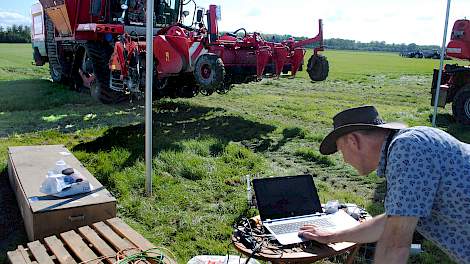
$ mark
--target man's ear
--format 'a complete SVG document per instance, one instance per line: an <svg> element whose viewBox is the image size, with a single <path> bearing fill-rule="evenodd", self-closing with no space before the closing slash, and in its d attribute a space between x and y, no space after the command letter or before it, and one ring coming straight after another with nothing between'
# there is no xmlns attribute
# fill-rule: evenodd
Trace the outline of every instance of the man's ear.
<svg viewBox="0 0 470 264"><path fill-rule="evenodd" d="M348 134L348 140L350 145L354 150L359 151L363 146L361 145L362 141L362 139L358 133L354 132Z"/></svg>

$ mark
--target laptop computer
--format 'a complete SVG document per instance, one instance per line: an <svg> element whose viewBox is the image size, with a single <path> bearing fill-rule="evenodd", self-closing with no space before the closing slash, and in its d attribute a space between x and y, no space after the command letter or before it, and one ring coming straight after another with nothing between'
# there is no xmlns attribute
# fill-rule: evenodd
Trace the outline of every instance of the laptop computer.
<svg viewBox="0 0 470 264"><path fill-rule="evenodd" d="M263 225L278 240L280 244L287 245L302 242L306 240L298 236L299 228L306 224L313 224L321 228L328 230L341 230L350 228L356 226L358 222L342 210L332 214L325 214L323 213L318 194L311 175L299 175L297 176L290 176L254 179L253 182L257 205Z"/></svg>

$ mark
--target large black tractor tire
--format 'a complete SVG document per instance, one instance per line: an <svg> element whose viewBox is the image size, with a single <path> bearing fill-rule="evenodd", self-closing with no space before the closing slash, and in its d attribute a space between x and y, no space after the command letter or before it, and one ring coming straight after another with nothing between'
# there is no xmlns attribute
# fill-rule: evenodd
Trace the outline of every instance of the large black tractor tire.
<svg viewBox="0 0 470 264"><path fill-rule="evenodd" d="M313 55L309 58L307 66L307 71L312 81L322 81L326 79L328 75L329 71L329 64L325 56L319 55Z"/></svg>
<svg viewBox="0 0 470 264"><path fill-rule="evenodd" d="M465 125L470 125L470 86L468 85L467 85L457 92L453 99L452 108L453 115L457 122L458 122Z"/></svg>
<svg viewBox="0 0 470 264"><path fill-rule="evenodd" d="M118 92L110 89L110 78L109 61L113 51L112 47L107 44L103 42L94 42L90 41L86 43L86 54L92 62L92 69L95 79L91 84L90 91L91 96L95 99L103 103L107 104L116 103L123 100L125 97L124 93Z"/></svg>
<svg viewBox="0 0 470 264"><path fill-rule="evenodd" d="M55 40L55 28L51 19L46 14L45 18L46 38L46 46L47 54L49 62L49 66L51 78L53 82L62 83L66 83L67 79L63 71L63 67L61 65L59 55L60 55L58 50L57 43Z"/></svg>
<svg viewBox="0 0 470 264"><path fill-rule="evenodd" d="M200 88L200 92L203 94L208 95L212 94L215 91L219 90L223 87L224 83L225 73L225 68L223 62L221 58L214 54L204 54L199 57L195 65L194 75L196 82Z"/></svg>

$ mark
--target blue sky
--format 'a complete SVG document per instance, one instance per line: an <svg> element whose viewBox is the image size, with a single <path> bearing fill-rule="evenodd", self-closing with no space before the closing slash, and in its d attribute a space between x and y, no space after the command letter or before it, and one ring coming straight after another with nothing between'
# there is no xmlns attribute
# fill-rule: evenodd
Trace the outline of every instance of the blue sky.
<svg viewBox="0 0 470 264"><path fill-rule="evenodd" d="M317 32L317 20L321 17L324 21L324 32L325 38L341 38L352 39L364 42L375 40L390 43L440 44L442 40L446 2L446 0L332 0L325 1L307 0L255 0L195 0L199 6L206 7L210 4L222 5L222 19L219 23L219 29L229 31L242 27L246 28L249 32L255 31L267 33L289 34L299 36L314 36ZM29 24L29 9L34 0L0 0L0 25L23 24ZM453 0L451 6L449 33L454 21L459 18L470 17L470 0Z"/></svg>

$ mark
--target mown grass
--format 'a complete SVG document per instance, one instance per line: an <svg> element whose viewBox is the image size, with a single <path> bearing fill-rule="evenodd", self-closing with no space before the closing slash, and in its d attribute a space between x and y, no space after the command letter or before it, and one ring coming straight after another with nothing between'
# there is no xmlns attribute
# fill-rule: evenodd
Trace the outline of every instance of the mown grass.
<svg viewBox="0 0 470 264"><path fill-rule="evenodd" d="M336 63L330 65L331 74L336 79L341 79L346 81L363 82L367 82L369 78L367 77L375 77L386 76L391 79L399 78L404 75L428 75L433 73L428 70L439 67L439 60L429 59L424 59L404 58L399 56L395 53L377 52L345 51L326 51L324 53L330 61L334 61ZM450 61L445 61L445 63L453 63Z"/></svg>
<svg viewBox="0 0 470 264"><path fill-rule="evenodd" d="M32 67L32 51L31 44L10 44L0 43L0 80L15 80L22 79L41 78L45 77L48 72L48 68L47 66L39 68L40 67Z"/></svg>
<svg viewBox="0 0 470 264"><path fill-rule="evenodd" d="M337 155L321 156L318 151L319 144L331 127L331 118L339 111L348 107L369 104L375 105L386 120L402 121L412 125L430 125L431 109L429 105L432 70L437 64L438 60L406 59L395 54L336 51L325 51L330 63L330 74L327 81L312 83L303 71L295 78L266 79L258 83L237 85L226 95L199 96L191 99L162 100L154 103L154 155L153 196L144 196L144 140L143 107L137 103L125 103L118 105L104 105L94 102L89 96L70 91L64 86L50 83L46 67L34 67L29 64L31 60L29 45L2 45L0 49L0 121L0 171L5 171L7 146L41 144L65 144L117 198L119 216L154 243L171 248L182 264L197 254L226 254L227 250L235 252L230 243L231 226L239 217L257 213L247 206L244 179L247 174L263 177L309 173L313 175L322 201L337 199L343 202L353 202L365 207L373 214L382 213L382 201L385 190L384 180L373 174L362 178ZM470 142L469 128L454 123L448 109L440 111L438 126L464 141ZM2 252L15 246L9 243ZM17 70L3 70L10 66ZM17 50L14 55L7 50Z"/></svg>

